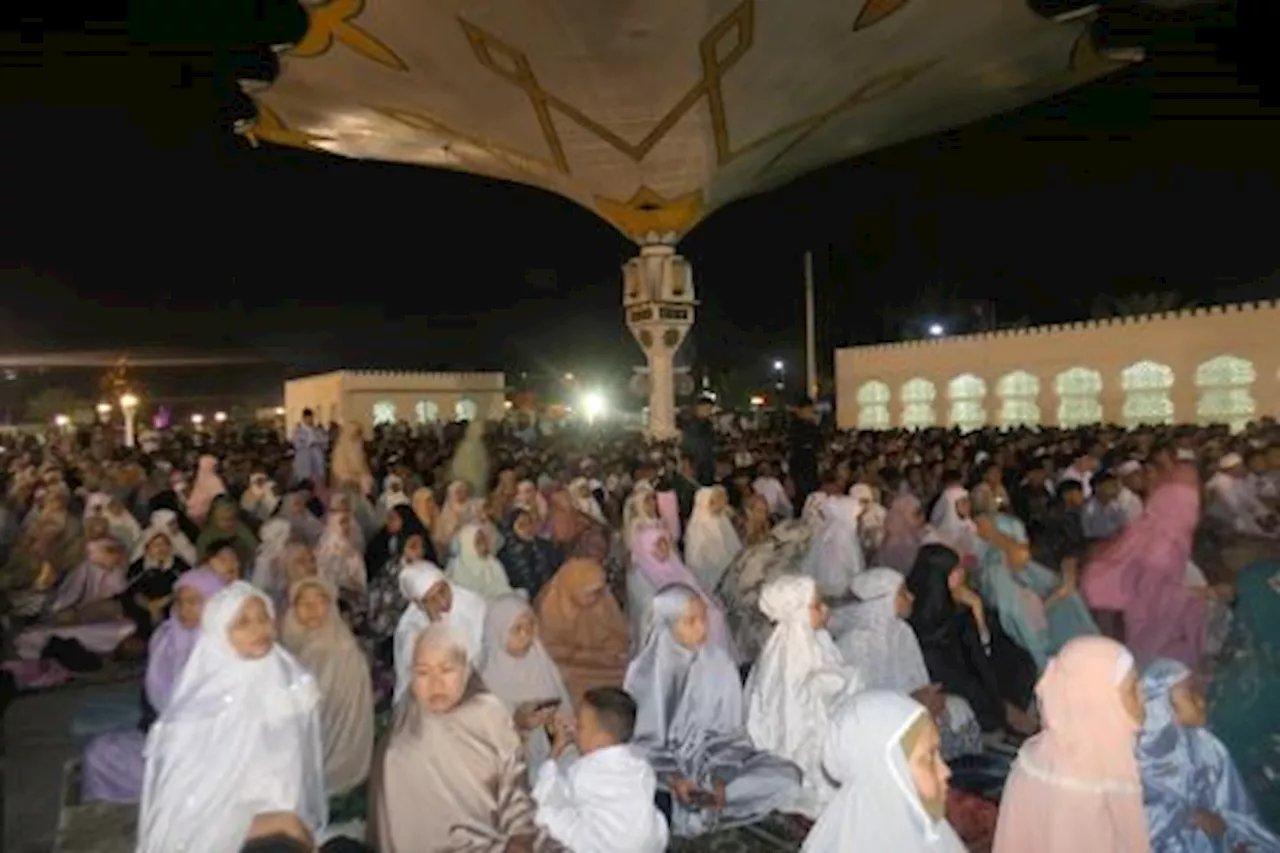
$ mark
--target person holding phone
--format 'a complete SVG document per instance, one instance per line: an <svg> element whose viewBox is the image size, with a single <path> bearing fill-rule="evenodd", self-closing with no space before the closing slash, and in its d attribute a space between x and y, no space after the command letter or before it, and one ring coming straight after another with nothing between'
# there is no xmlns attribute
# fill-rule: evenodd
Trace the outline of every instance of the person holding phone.
<svg viewBox="0 0 1280 853"><path fill-rule="evenodd" d="M535 820L539 828L573 853L660 853L666 849L669 835L667 822L655 805L656 776L642 753L629 744L634 733L637 711L635 701L622 689L607 687L588 690L579 704L576 719L560 718L554 728L552 758L541 766L532 794L538 807ZM560 761L562 754L575 745L582 757L569 764Z"/></svg>
<svg viewBox="0 0 1280 853"><path fill-rule="evenodd" d="M557 725L571 721L573 710L565 684L555 664L540 641L536 616L526 599L515 593L492 600L489 604L485 621L484 654L479 673L484 683L511 711L514 724L524 743L532 779L538 768L552 753L551 732Z"/></svg>

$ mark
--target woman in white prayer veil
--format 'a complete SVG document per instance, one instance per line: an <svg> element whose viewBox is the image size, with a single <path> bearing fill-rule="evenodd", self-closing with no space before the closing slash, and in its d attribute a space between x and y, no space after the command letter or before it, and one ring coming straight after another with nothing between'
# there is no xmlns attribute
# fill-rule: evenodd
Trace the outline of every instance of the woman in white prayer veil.
<svg viewBox="0 0 1280 853"><path fill-rule="evenodd" d="M454 481L461 481L469 485L469 493L483 499L489 481L489 472L490 466L489 453L484 441L485 431L485 422L483 418L477 418L468 422L463 440L459 444L449 465L450 478Z"/></svg>
<svg viewBox="0 0 1280 853"><path fill-rule="evenodd" d="M256 814L283 812L296 814L315 836L328 824L317 688L310 673L275 642L273 607L266 596L249 584L238 580L210 598L205 604L198 641L174 688L172 699L148 734L137 853L226 853L240 848Z"/></svg>
<svg viewBox="0 0 1280 853"><path fill-rule="evenodd" d="M478 660L482 657L486 603L482 597L467 589L455 586L448 581L444 572L434 564L424 560L404 566L399 575L400 589L408 603L396 627L393 646L393 660L396 676L394 700L398 702L412 681L413 650L419 634L431 624L442 623L452 626L467 640L469 660Z"/></svg>
<svg viewBox="0 0 1280 853"><path fill-rule="evenodd" d="M810 817L816 817L836 790L826 779L821 767L821 748L828 729L832 705L843 695L859 690L862 686L856 669L847 665L825 628L827 609L817 594L815 581L807 576L791 575L777 578L763 587L759 607L776 625L746 683L746 727L755 746L795 762L804 773L804 788L795 810Z"/></svg>
<svg viewBox="0 0 1280 853"><path fill-rule="evenodd" d="M283 578L283 564L282 559L291 534L291 525L286 519L274 518L263 524L259 531L260 540L251 575L252 584L270 595L277 604L284 604L289 583Z"/></svg>
<svg viewBox="0 0 1280 853"><path fill-rule="evenodd" d="M860 538L865 554L874 555L884 541L887 510L878 497L877 490L865 483L859 482L850 488L849 495L859 502L861 509L859 519Z"/></svg>
<svg viewBox="0 0 1280 853"><path fill-rule="evenodd" d="M465 480L453 480L446 489L444 502L432 528L431 532L437 555L443 560L450 555L454 539L459 529L465 525L476 521L476 507L471 498L471 488Z"/></svg>
<svg viewBox="0 0 1280 853"><path fill-rule="evenodd" d="M828 774L842 786L806 839L801 853L842 853L865 850L880 853L965 853L966 848L945 817L946 797L950 772L937 751L938 736L923 705L897 693L874 690L858 694L840 702L823 750L823 764Z"/></svg>
<svg viewBox="0 0 1280 853"><path fill-rule="evenodd" d="M820 504L819 528L812 538L809 551L801 566L802 571L815 579L823 597L842 598L848 596L852 579L865 568L865 563L859 535L858 522L861 510L861 504L853 497L834 497Z"/></svg>
<svg viewBox="0 0 1280 853"><path fill-rule="evenodd" d="M574 508L601 523L607 523L602 508L592 492L590 481L584 477L579 477L572 480L569 484L568 489Z"/></svg>
<svg viewBox="0 0 1280 853"><path fill-rule="evenodd" d="M685 532L685 563L695 576L704 590L715 591L728 566L742 549L742 543L727 512L728 498L722 486L700 488L695 494L695 504Z"/></svg>
<svg viewBox="0 0 1280 853"><path fill-rule="evenodd" d="M853 591L860 601L845 609L847 629L837 639L837 646L845 661L858 668L865 689L887 690L910 696L926 705L940 724L943 753L949 759L982 752L981 730L970 704L960 696L943 694L931 681L916 634L905 620L911 613L912 597L905 587L905 577L895 570L880 567L869 569L854 579Z"/></svg>
<svg viewBox="0 0 1280 853"><path fill-rule="evenodd" d="M509 594L513 591L503 564L494 556L495 552L492 541L484 527L478 524L469 524L460 529L456 537L459 546L458 553L449 560L447 571L448 579L454 584L472 591L487 599Z"/></svg>
<svg viewBox="0 0 1280 853"><path fill-rule="evenodd" d="M218 461L217 457L206 454L199 457L196 478L186 502L187 514L197 524L203 526L215 498L226 493L226 485L217 472Z"/></svg>
<svg viewBox="0 0 1280 853"><path fill-rule="evenodd" d="M933 530L925 539L924 543L938 543L947 545L960 554L962 560L968 557L976 557L979 552L979 540L976 526L972 518L972 510L969 492L961 486L949 486L935 503L930 516L930 524Z"/></svg>
<svg viewBox="0 0 1280 853"><path fill-rule="evenodd" d="M159 509L151 513L148 526L136 540L129 561L134 562L144 556L147 544L158 534L163 533L169 537L174 553L190 566L195 566L199 563L196 547L179 526L177 514L173 510Z"/></svg>
<svg viewBox="0 0 1280 853"><path fill-rule="evenodd" d="M706 604L699 592L681 583L664 587L654 596L645 643L628 668L623 688L637 700L637 719L633 743L645 752L657 776L659 789L669 793L672 801L671 828L676 837L694 837L719 829L752 823L776 811L793 810L800 793L801 771L793 763L754 747L744 725L743 694L737 667L727 652L710 638Z"/></svg>
<svg viewBox="0 0 1280 853"><path fill-rule="evenodd" d="M654 523L661 524L657 504L657 496L653 486L645 480L637 484L624 503L622 531L626 548L632 549L637 530L645 525Z"/></svg>

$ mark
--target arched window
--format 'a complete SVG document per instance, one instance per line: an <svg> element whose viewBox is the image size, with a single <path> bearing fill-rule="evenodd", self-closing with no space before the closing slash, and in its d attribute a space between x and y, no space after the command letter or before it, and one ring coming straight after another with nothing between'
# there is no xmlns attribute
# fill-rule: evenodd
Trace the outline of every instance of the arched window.
<svg viewBox="0 0 1280 853"><path fill-rule="evenodd" d="M1195 376L1196 387L1236 387L1252 385L1256 381L1257 373L1254 365L1250 360L1228 355L1221 355L1206 361L1198 365Z"/></svg>
<svg viewBox="0 0 1280 853"><path fill-rule="evenodd" d="M1242 430L1257 416L1256 402L1252 393L1252 387L1257 377L1257 372L1253 363L1247 359L1226 355L1222 355L1203 362L1196 368L1195 383L1197 387L1197 419L1201 424L1222 423L1229 424L1234 432Z"/></svg>
<svg viewBox="0 0 1280 853"><path fill-rule="evenodd" d="M986 414L984 400L987 390L985 381L975 375L966 373L955 377L948 383L948 396L950 400L949 413L949 425L960 428L966 432L982 428L986 423Z"/></svg>
<svg viewBox="0 0 1280 853"><path fill-rule="evenodd" d="M929 380L917 377L909 380L903 384L900 395L903 403L901 423L904 428L926 428L936 425L936 413L933 405L937 394L935 385Z"/></svg>
<svg viewBox="0 0 1280 853"><path fill-rule="evenodd" d="M1099 398L1103 387L1102 377L1099 371L1084 367L1074 367L1058 374L1055 380L1055 391L1059 398L1058 411L1058 426L1065 428L1072 428L1101 422L1103 418L1103 409Z"/></svg>
<svg viewBox="0 0 1280 853"><path fill-rule="evenodd" d="M374 403L372 407L372 419L374 425L389 424L394 424L397 419L397 408L393 401L385 400L381 400Z"/></svg>
<svg viewBox="0 0 1280 853"><path fill-rule="evenodd" d="M1125 396L1122 412L1123 420L1126 426L1133 427L1145 424L1172 424L1175 416L1174 405L1169 392L1175 381L1174 372L1170 366L1145 359L1130 366L1121 371L1121 386Z"/></svg>
<svg viewBox="0 0 1280 853"><path fill-rule="evenodd" d="M999 421L1002 427L1036 426L1040 424L1040 411L1038 400L1040 385L1038 377L1024 370L1016 370L1001 377L997 383L997 393L1001 400Z"/></svg>
<svg viewBox="0 0 1280 853"><path fill-rule="evenodd" d="M858 428L866 430L885 430L891 428L891 416L889 407L891 392L888 384L877 380L872 380L863 384L857 391L858 413Z"/></svg>
<svg viewBox="0 0 1280 853"><path fill-rule="evenodd" d="M884 405L889 403L891 398L891 392L888 384L877 380L872 380L865 383L858 389L857 398L858 405Z"/></svg>
<svg viewBox="0 0 1280 853"><path fill-rule="evenodd" d="M1036 397L1040 392L1040 380L1033 374L1024 370L1016 370L1001 377L997 384L997 394L1003 398L1014 397Z"/></svg>
<svg viewBox="0 0 1280 853"><path fill-rule="evenodd" d="M438 404L434 400L424 399L418 401L415 405L415 412L418 423L423 424L434 423L438 421L440 416Z"/></svg>
<svg viewBox="0 0 1280 853"><path fill-rule="evenodd" d="M455 410L455 420L460 421L471 421L475 419L478 413L478 407L475 402L467 398L463 398L456 403Z"/></svg>

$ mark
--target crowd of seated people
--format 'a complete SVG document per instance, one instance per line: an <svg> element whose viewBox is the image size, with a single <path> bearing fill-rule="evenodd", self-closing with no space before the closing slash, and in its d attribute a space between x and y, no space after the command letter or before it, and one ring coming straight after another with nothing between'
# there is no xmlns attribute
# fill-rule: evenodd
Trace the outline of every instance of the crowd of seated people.
<svg viewBox="0 0 1280 853"><path fill-rule="evenodd" d="M138 851L334 850L649 853L750 826L810 853L850 851L1278 852L1280 737L1273 711L1280 681L1280 429L1263 422L1235 436L1223 427L831 433L801 400L790 432L745 430L727 420L678 446L595 430L543 441L502 428L322 428L310 416L292 439L234 428L162 434L147 450L115 447L100 434L6 449L2 587L8 648L6 684L23 691L74 680L104 667L143 667L136 709L127 726L97 733L83 748L81 798L138 809Z"/></svg>

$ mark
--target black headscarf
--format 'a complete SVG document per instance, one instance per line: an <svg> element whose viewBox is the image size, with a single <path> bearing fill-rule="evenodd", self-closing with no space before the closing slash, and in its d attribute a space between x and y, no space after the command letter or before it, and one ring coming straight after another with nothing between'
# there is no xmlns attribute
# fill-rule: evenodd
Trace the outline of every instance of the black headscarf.
<svg viewBox="0 0 1280 853"><path fill-rule="evenodd" d="M531 539L524 539L515 533L515 524L521 516L530 514L526 508L518 507L509 513L503 523L504 543L497 555L505 570L510 584L515 589L524 590L533 601L542 588L554 575L561 565L562 556L557 548L546 540L535 536Z"/></svg>
<svg viewBox="0 0 1280 853"><path fill-rule="evenodd" d="M957 627L955 618L957 610L949 585L949 576L960 563L960 558L956 551L942 544L932 543L921 546L907 579L907 588L914 598L913 610L909 621L923 646L945 643L954 638Z"/></svg>
<svg viewBox="0 0 1280 853"><path fill-rule="evenodd" d="M406 543L410 537L416 535L423 539L425 558L432 562L438 562L431 536L408 505L397 505L389 511L400 518L401 524L400 530L392 535L385 524L370 541L365 551L365 562L370 578L375 577L383 573L387 566L402 555Z"/></svg>

